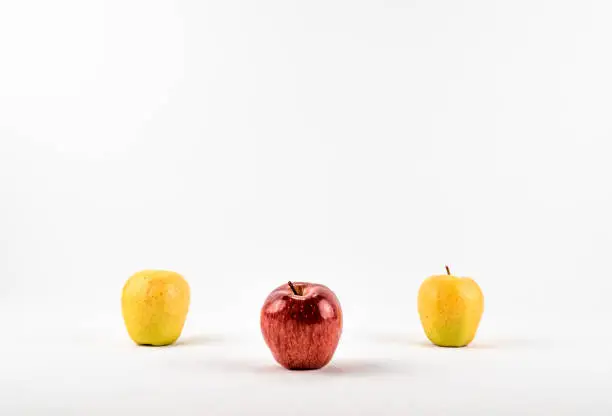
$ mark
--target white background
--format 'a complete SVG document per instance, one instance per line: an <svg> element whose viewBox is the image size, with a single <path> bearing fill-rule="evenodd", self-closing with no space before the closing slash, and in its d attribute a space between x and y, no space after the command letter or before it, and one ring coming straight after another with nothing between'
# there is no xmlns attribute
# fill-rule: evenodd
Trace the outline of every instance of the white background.
<svg viewBox="0 0 612 416"><path fill-rule="evenodd" d="M335 415L450 414L611 414L610 301L612 286L612 144L612 4L607 1L460 1L291 1L132 1L0 0L0 413L8 415L85 414ZM345 331L333 363L323 371L303 373L283 371L274 362L259 333L259 309L270 290L289 279L322 282L337 292L345 314ZM131 343L123 327L119 301L122 284L134 271L161 267L183 273L192 287L192 307L179 345L171 348L138 348ZM422 332L416 310L416 292L425 276L443 272L444 264L477 280L485 293L486 311L475 343L466 350L430 348Z"/></svg>

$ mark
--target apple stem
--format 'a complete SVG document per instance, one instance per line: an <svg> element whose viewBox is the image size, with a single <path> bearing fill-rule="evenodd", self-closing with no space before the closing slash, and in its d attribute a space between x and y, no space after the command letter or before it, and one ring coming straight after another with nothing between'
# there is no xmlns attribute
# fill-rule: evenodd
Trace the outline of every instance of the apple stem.
<svg viewBox="0 0 612 416"><path fill-rule="evenodd" d="M298 295L298 291L297 293L296 289L291 281L289 281L288 284L291 289L295 295Z"/></svg>
<svg viewBox="0 0 612 416"><path fill-rule="evenodd" d="M451 275L451 273L449 268L446 264L445 268L448 275Z"/></svg>

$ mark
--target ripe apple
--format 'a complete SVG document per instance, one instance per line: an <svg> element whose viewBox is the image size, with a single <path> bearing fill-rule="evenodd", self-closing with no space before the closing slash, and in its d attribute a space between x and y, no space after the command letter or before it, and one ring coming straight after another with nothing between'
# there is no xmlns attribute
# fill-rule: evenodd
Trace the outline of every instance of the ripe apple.
<svg viewBox="0 0 612 416"><path fill-rule="evenodd" d="M484 308L484 299L481 289L475 281L467 277L462 278L451 275L449 268L446 266L447 275L435 275L428 278L422 283L418 295L418 310L423 328L428 339L436 345L444 347L462 347L468 345L475 337Z"/></svg>
<svg viewBox="0 0 612 416"><path fill-rule="evenodd" d="M260 321L263 336L275 359L279 364L288 369L297 370L319 369L330 362L338 344L342 330L342 313L339 301L333 292L324 285L302 282L289 282L275 289L267 298L261 310Z"/></svg>
<svg viewBox="0 0 612 416"><path fill-rule="evenodd" d="M178 339L182 331L188 312L190 301L190 288L183 276L175 272L162 270L144 270L133 275L128 279L123 288L121 301L122 305L122 313L128 334L136 344L158 346L170 345Z"/></svg>

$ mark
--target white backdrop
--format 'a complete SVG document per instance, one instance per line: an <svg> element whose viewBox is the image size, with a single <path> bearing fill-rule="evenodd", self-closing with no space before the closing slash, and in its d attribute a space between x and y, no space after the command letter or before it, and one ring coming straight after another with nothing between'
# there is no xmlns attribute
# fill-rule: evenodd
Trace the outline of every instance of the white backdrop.
<svg viewBox="0 0 612 416"><path fill-rule="evenodd" d="M612 97L612 4L606 1L256 1L0 1L0 310L2 321L0 414L104 414L169 412L227 414L310 414L313 408L292 406L292 395L310 396L319 414L475 414L566 414L611 414L612 400L603 392L612 372L609 298L612 287L612 189ZM269 291L288 279L321 282L336 291L345 312L345 332L333 367L316 375L278 372L259 335L259 309ZM136 349L127 338L120 315L119 293L127 276L143 268L167 268L184 274L192 288L192 305L181 346L170 349ZM416 292L425 276L444 272L445 263L458 275L470 275L485 293L485 314L473 348L452 351L426 348L416 310Z"/></svg>

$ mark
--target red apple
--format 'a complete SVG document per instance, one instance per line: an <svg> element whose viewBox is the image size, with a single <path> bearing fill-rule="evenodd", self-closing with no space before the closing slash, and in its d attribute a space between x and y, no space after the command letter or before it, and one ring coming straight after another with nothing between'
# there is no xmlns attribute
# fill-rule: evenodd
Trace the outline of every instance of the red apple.
<svg viewBox="0 0 612 416"><path fill-rule="evenodd" d="M295 370L319 369L330 362L338 344L342 330L342 313L339 301L333 292L324 285L303 282L289 283L277 287L267 298L262 308L260 319L262 334L276 361L285 368Z"/></svg>

